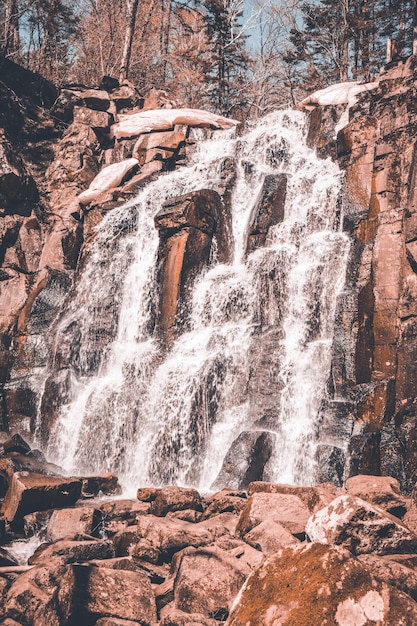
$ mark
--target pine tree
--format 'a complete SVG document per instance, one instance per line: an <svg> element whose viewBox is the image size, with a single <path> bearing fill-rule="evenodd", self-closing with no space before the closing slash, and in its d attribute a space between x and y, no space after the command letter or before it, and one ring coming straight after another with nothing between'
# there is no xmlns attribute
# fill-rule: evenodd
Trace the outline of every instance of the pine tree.
<svg viewBox="0 0 417 626"><path fill-rule="evenodd" d="M243 86L243 78L249 64L249 57L245 49L245 36L241 28L242 9L242 2L233 0L205 0L204 7L206 12L204 17L210 49L210 70L208 76L208 80L211 86L210 100L217 111L223 114L231 114L233 108L238 106L240 101L240 91Z"/></svg>

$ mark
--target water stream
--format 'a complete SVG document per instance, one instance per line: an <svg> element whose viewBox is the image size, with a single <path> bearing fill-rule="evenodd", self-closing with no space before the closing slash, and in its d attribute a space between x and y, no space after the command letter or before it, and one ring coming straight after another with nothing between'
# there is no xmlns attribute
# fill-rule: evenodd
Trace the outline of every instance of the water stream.
<svg viewBox="0 0 417 626"><path fill-rule="evenodd" d="M314 481L316 427L330 369L336 298L343 288L349 242L339 226L338 198L341 182L338 167L329 160L320 160L306 145L306 119L300 112L277 112L258 122L245 136L235 138L230 130L216 133L210 140L198 142L190 164L151 182L130 204L111 210L101 223L75 291L54 332L55 363L65 361L66 395L49 442L48 457L72 473L116 470L126 489L151 484L191 484L203 489L210 488L231 445L242 432L269 432L275 445L263 476L271 480L304 485ZM152 320L156 304L156 262L159 236L152 220L165 200L194 190L219 188L222 162L226 156L236 160L237 174L232 193L234 256L229 265L213 262L197 280L192 297L189 329L176 340L169 353L163 353L153 334ZM271 229L265 246L245 255L248 222L266 175L281 173L288 175L284 221Z"/></svg>

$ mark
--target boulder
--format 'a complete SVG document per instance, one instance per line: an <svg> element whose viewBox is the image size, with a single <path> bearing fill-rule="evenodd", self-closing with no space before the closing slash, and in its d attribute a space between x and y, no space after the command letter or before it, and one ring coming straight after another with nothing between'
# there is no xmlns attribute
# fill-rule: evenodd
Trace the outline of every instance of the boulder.
<svg viewBox="0 0 417 626"><path fill-rule="evenodd" d="M159 517L165 516L169 512L191 509L197 511L202 511L203 509L201 496L196 489L173 486L168 486L159 490L151 504L150 511L151 514Z"/></svg>
<svg viewBox="0 0 417 626"><path fill-rule="evenodd" d="M307 522L310 516L310 512L306 506L298 496L290 494L268 493L254 493L248 500L246 505L241 514L237 526L236 531L243 537L256 526L265 520L269 520L280 523L285 528L292 534L303 536L305 531Z"/></svg>
<svg viewBox="0 0 417 626"><path fill-rule="evenodd" d="M3 442L3 449L5 454L12 452L16 452L24 455L28 454L31 450L31 448L27 442L18 433L14 433L10 438Z"/></svg>
<svg viewBox="0 0 417 626"><path fill-rule="evenodd" d="M10 553L7 549L0 547L0 567L10 566L14 566L19 564L15 557Z"/></svg>
<svg viewBox="0 0 417 626"><path fill-rule="evenodd" d="M78 507L67 509L61 509L53 511L48 523L47 530L47 536L50 541L54 542L67 536L67 535L79 533L90 535L95 537L99 537L103 526L103 516L101 511L94 507Z"/></svg>
<svg viewBox="0 0 417 626"><path fill-rule="evenodd" d="M34 624L38 626L59 626L63 623L67 623L71 613L72 596L74 589L74 583L69 566L53 562L46 565L35 567L21 574L11 586L7 594L4 609L6 616L15 620L20 624L27 626Z"/></svg>
<svg viewBox="0 0 417 626"><path fill-rule="evenodd" d="M171 158L178 153L181 147L185 145L186 138L182 132L174 131L169 132L157 132L141 135L136 142L131 156L138 159L141 166L155 159L159 154L161 159Z"/></svg>
<svg viewBox="0 0 417 626"><path fill-rule="evenodd" d="M116 495L120 494L122 490L116 474L108 472L82 478L82 489L81 496L84 498L90 498L100 495Z"/></svg>
<svg viewBox="0 0 417 626"><path fill-rule="evenodd" d="M2 129L0 129L0 202L1 208L10 214L29 215L33 205L38 199L38 193L35 182L28 173L22 159L14 151L11 145L7 139Z"/></svg>
<svg viewBox="0 0 417 626"><path fill-rule="evenodd" d="M80 479L46 476L39 474L30 474L26 472L16 472L13 476L10 485L3 503L1 511L9 522L22 520L24 516L31 512L71 506L77 501L80 495L82 483Z"/></svg>
<svg viewBox="0 0 417 626"><path fill-rule="evenodd" d="M394 517L378 506L370 504L361 499L348 495L342 495L335 499L327 506L310 517L306 526L306 532L310 540L326 544L343 546L356 555L370 553L378 554L411 553L417 551L417 537L399 519Z"/></svg>
<svg viewBox="0 0 417 626"><path fill-rule="evenodd" d="M138 516L145 515L149 512L150 504L143 502L139 502L132 500L120 499L122 500L113 500L96 503L101 512L103 517L103 524L104 532L110 537L121 531L125 530L128 526L136 523Z"/></svg>
<svg viewBox="0 0 417 626"><path fill-rule="evenodd" d="M246 496L245 492L237 491L237 492L230 489L224 489L213 494L205 499L205 503L206 507L202 515L201 520L202 521L209 518L224 512L231 512L239 515L246 503Z"/></svg>
<svg viewBox="0 0 417 626"><path fill-rule="evenodd" d="M104 111L99 111L78 106L74 106L73 113L73 119L75 123L85 124L91 127L95 130L100 130L104 132L109 132L111 124L113 121L113 116Z"/></svg>
<svg viewBox="0 0 417 626"><path fill-rule="evenodd" d="M371 554L363 554L358 556L358 560L366 566L372 573L375 578L392 586L407 594L415 601L417 601L417 573L415 569L396 560L396 554L389 557L381 557Z"/></svg>
<svg viewBox="0 0 417 626"><path fill-rule="evenodd" d="M55 557L60 557L61 562L70 563L78 563L92 560L93 559L106 559L115 557L113 548L110 542L102 540L96 540L85 535L84 540L62 539L50 544L44 543L39 546L28 561L29 565L40 563L47 563Z"/></svg>
<svg viewBox="0 0 417 626"><path fill-rule="evenodd" d="M293 535L282 525L270 519L266 519L266 520L257 525L249 532L243 536L244 541L254 548L261 551L264 554L270 554L277 551L279 548L299 543L299 540Z"/></svg>
<svg viewBox="0 0 417 626"><path fill-rule="evenodd" d="M214 619L209 618L201 614L192 613L192 614L183 612L170 606L161 612L161 617L160 626L216 626L220 623Z"/></svg>
<svg viewBox="0 0 417 626"><path fill-rule="evenodd" d="M401 493L399 481L392 477L384 476L357 475L350 478L346 481L346 489L349 495L360 498L369 502L376 504L396 517L402 518L406 512L407 508L406 501Z"/></svg>
<svg viewBox="0 0 417 626"><path fill-rule="evenodd" d="M417 620L417 604L406 595L391 586L377 580L368 569L347 551L342 549L313 543L308 545L284 548L266 558L257 570L250 575L243 587L226 622L227 626L269 626L286 625L309 626L313 624L330 624L340 626L370 626L374 624L392 624L410 626Z"/></svg>
<svg viewBox="0 0 417 626"><path fill-rule="evenodd" d="M199 613L207 617L226 620L234 599L250 572L249 566L229 553L216 547L210 548L189 549L183 553L175 579L174 592L174 602L176 608L187 613Z"/></svg>
<svg viewBox="0 0 417 626"><path fill-rule="evenodd" d="M103 90L90 89L81 92L81 97L84 102L86 107L99 111L107 111L110 106L110 101L109 94Z"/></svg>
<svg viewBox="0 0 417 626"><path fill-rule="evenodd" d="M156 563L166 562L170 561L175 553L188 546L197 547L208 545L223 535L233 535L237 518L231 513L223 513L203 522L193 523L167 517L161 518L149 515L138 518L137 529L140 540L131 555Z"/></svg>
<svg viewBox="0 0 417 626"><path fill-rule="evenodd" d="M232 443L223 461L222 467L214 483L211 487L215 489L225 486L234 489L246 489L251 482L262 479L265 466L270 458L274 448L274 435L268 432L254 431L243 431L239 435Z"/></svg>
<svg viewBox="0 0 417 626"><path fill-rule="evenodd" d="M322 509L333 500L341 492L331 483L323 483L312 487L296 486L259 481L253 482L249 485L247 490L248 496L258 493L278 493L296 495L301 499L311 512Z"/></svg>
<svg viewBox="0 0 417 626"><path fill-rule="evenodd" d="M157 620L155 600L151 585L147 576L140 572L136 572L84 565L72 565L77 587L82 593L78 599L78 604L76 612L81 618L78 623L89 623L94 618L114 618L133 621L144 626L152 626Z"/></svg>

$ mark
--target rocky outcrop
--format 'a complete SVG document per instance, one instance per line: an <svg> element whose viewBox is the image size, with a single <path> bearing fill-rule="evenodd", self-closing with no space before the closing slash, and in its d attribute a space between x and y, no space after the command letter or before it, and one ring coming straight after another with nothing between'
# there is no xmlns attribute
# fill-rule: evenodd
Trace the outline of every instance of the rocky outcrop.
<svg viewBox="0 0 417 626"><path fill-rule="evenodd" d="M417 280L414 247L417 234L415 226L415 134L416 114L414 105L416 60L414 56L383 69L371 91L360 94L349 110L348 123L334 136L334 127L341 112L340 107L325 106L316 108L312 115L312 131L320 153L336 158L346 174L343 203L343 228L351 234L352 244L346 288L340 300L336 327L330 399L323 412L322 438L348 451L345 478L360 473L378 474L395 476L408 491L412 488L417 470L416 443L416 319L415 302Z"/></svg>

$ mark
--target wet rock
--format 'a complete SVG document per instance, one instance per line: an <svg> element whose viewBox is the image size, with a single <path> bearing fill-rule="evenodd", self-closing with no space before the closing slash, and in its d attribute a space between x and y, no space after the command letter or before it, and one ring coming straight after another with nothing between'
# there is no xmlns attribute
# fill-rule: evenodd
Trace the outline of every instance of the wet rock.
<svg viewBox="0 0 417 626"><path fill-rule="evenodd" d="M27 562L31 565L39 563L46 563L52 558L59 557L61 562L70 563L76 563L88 561L95 559L106 559L115 557L114 551L110 542L91 538L86 535L83 540L62 539L50 544L41 544Z"/></svg>
<svg viewBox="0 0 417 626"><path fill-rule="evenodd" d="M18 561L13 556L7 549L0 547L0 567L11 566L18 565Z"/></svg>
<svg viewBox="0 0 417 626"><path fill-rule="evenodd" d="M360 475L349 478L346 482L346 488L349 495L360 498L377 505L398 518L402 518L406 512L407 508L405 499L401 494L399 481L393 478L385 476L377 476Z"/></svg>
<svg viewBox="0 0 417 626"><path fill-rule="evenodd" d="M374 553L379 555L412 552L417 551L417 537L397 518L391 515L379 507L368 503L361 499L348 495L338 497L325 508L315 513L308 521L305 531L311 540L327 544L341 545L356 555L368 553Z"/></svg>
<svg viewBox="0 0 417 626"><path fill-rule="evenodd" d="M331 482L340 487L343 485L346 460L346 453L339 447L326 444L319 444L317 447L316 457L317 467L317 480L321 482Z"/></svg>
<svg viewBox="0 0 417 626"><path fill-rule="evenodd" d="M118 557L123 556L127 556L132 553L132 548L139 542L140 536L138 532L137 525L127 526L124 530L117 532L112 538L112 542L114 547L115 555Z"/></svg>
<svg viewBox="0 0 417 626"><path fill-rule="evenodd" d="M28 454L31 450L31 448L27 442L17 433L15 433L8 439L3 443L3 447L4 453L17 452L21 454Z"/></svg>
<svg viewBox="0 0 417 626"><path fill-rule="evenodd" d="M5 517L10 522L20 522L24 516L31 512L64 507L73 505L79 497L81 492L81 481L73 478L49 477L39 474L30 474L26 472L16 472L13 476L2 506L1 510Z"/></svg>
<svg viewBox="0 0 417 626"><path fill-rule="evenodd" d="M277 175L266 175L261 192L253 210L249 223L250 222L246 252L249 253L256 249L265 245L269 229L273 226L283 221L284 217L284 210L286 195L287 177L284 173Z"/></svg>
<svg viewBox="0 0 417 626"><path fill-rule="evenodd" d="M291 534L303 536L310 513L308 509L298 496L290 494L270 493L254 493L248 500L246 505L241 514L236 529L239 534L243 536L259 524L267 520L278 522L288 530Z"/></svg>
<svg viewBox="0 0 417 626"><path fill-rule="evenodd" d="M203 511L202 499L198 491L194 489L174 486L169 486L158 490L155 499L151 502L150 513L153 515L160 517L164 516L170 512L188 509L199 511Z"/></svg>
<svg viewBox="0 0 417 626"><path fill-rule="evenodd" d="M209 190L201 190L167 202L155 217L155 224L159 232L160 241L158 253L158 283L160 287L159 306L159 316L157 322L158 333L163 342L169 346L182 329L187 326L189 306L189 298L194 280L198 274L209 262L212 240L216 227L218 214L221 210L221 200L216 192Z"/></svg>
<svg viewBox="0 0 417 626"><path fill-rule="evenodd" d="M274 437L271 433L255 431L243 431L231 445L224 459L220 472L211 488L228 487L232 489L246 489L251 482L262 479L265 466L270 458L273 451L274 441Z"/></svg>
<svg viewBox="0 0 417 626"><path fill-rule="evenodd" d="M109 472L93 476L83 477L82 489L81 496L84 498L91 498L100 495L117 495L121 493L121 487L118 481L117 475Z"/></svg>
<svg viewBox="0 0 417 626"><path fill-rule="evenodd" d="M312 614L312 607L314 607L314 622L318 624L336 624L340 626L351 626L356 623L365 626L377 623L411 625L417 619L417 606L409 597L385 583L378 581L366 567L344 550L313 543L306 546L284 549L266 558L260 567L250 575L243 587L227 621L227 626L272 626L276 624L296 624L300 626L311 624Z"/></svg>

